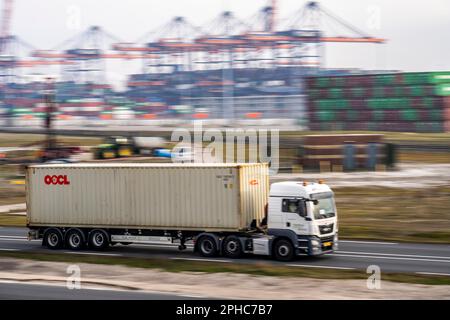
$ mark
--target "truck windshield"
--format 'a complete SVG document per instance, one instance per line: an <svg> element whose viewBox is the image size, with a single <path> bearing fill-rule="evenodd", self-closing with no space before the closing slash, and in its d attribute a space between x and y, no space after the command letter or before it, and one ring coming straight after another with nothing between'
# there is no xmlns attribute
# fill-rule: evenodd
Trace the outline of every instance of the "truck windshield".
<svg viewBox="0 0 450 320"><path fill-rule="evenodd" d="M335 216L335 205L333 195L333 193L329 192L325 192L327 193L323 193L311 195L311 199L317 200L318 202L319 203L313 205L313 214L315 219L321 219L330 218Z"/></svg>

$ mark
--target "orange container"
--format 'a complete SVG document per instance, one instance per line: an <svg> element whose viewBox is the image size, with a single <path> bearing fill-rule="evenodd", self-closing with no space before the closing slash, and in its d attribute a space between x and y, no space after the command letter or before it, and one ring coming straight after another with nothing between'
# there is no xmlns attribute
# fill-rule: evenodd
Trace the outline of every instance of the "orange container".
<svg viewBox="0 0 450 320"><path fill-rule="evenodd" d="M204 113L195 113L193 116L194 118L199 119L204 119L208 118L208 114Z"/></svg>
<svg viewBox="0 0 450 320"><path fill-rule="evenodd" d="M147 114L143 114L143 118L146 119L155 119L156 117L156 115L151 113Z"/></svg>
<svg viewBox="0 0 450 320"><path fill-rule="evenodd" d="M246 113L246 117L249 118L255 119L257 118L261 118L262 114L261 112L252 112L250 113Z"/></svg>

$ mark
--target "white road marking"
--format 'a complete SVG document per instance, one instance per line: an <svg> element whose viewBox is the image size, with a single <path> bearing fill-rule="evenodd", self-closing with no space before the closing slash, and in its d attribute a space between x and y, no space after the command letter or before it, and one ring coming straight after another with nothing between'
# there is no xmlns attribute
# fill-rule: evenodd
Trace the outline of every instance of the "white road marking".
<svg viewBox="0 0 450 320"><path fill-rule="evenodd" d="M416 272L416 274L431 275L437 275L446 276L450 276L450 274L446 273L440 273L424 272Z"/></svg>
<svg viewBox="0 0 450 320"><path fill-rule="evenodd" d="M0 241L7 241L24 242L35 242L39 241L39 242L42 240L38 240L34 239L35 240L22 239L6 238L0 238Z"/></svg>
<svg viewBox="0 0 450 320"><path fill-rule="evenodd" d="M383 242L369 241L365 241L347 240L340 240L337 242L346 243L356 243L369 244L373 244L390 245L396 245L399 243L391 242Z"/></svg>
<svg viewBox="0 0 450 320"><path fill-rule="evenodd" d="M381 256L361 255L340 254L337 253L334 255L337 256L349 257L358 258L369 258L376 259L395 260L403 260L416 261L429 262L433 262L450 263L450 260L446 260L426 259L419 259L413 258L395 257Z"/></svg>
<svg viewBox="0 0 450 320"><path fill-rule="evenodd" d="M21 251L19 249L15 249L5 248L0 248L0 251Z"/></svg>
<svg viewBox="0 0 450 320"><path fill-rule="evenodd" d="M137 247L144 247L142 248L149 247L165 247L174 248L178 248L179 245L177 244L131 244L128 246ZM195 246L191 245L186 245L187 248L192 248Z"/></svg>
<svg viewBox="0 0 450 320"><path fill-rule="evenodd" d="M23 239L27 239L27 237L23 236L17 236L7 235L5 236L0 236L0 238L14 238Z"/></svg>
<svg viewBox="0 0 450 320"><path fill-rule="evenodd" d="M338 253L351 254L360 254L371 255L388 256L407 257L422 258L441 259L450 259L450 256L438 256L418 255L412 255L402 254L382 253L363 252L343 251L338 251L335 253L340 254Z"/></svg>
<svg viewBox="0 0 450 320"><path fill-rule="evenodd" d="M220 262L229 263L232 261L226 260L215 259L211 259L193 258L187 258L175 257L170 258L173 260L181 260L198 261L215 262Z"/></svg>
<svg viewBox="0 0 450 320"><path fill-rule="evenodd" d="M355 270L355 268L347 267L336 267L332 266L314 265L296 264L287 264L287 266L298 267L302 267L319 268L333 269L350 270Z"/></svg>
<svg viewBox="0 0 450 320"><path fill-rule="evenodd" d="M87 252L83 252L69 251L65 251L62 253L73 254L90 255L108 256L122 256L121 254L111 253L103 253Z"/></svg>
<svg viewBox="0 0 450 320"><path fill-rule="evenodd" d="M180 296L188 298L195 298L200 299L198 298L202 299L201 298L205 299L208 297L200 294L183 294Z"/></svg>

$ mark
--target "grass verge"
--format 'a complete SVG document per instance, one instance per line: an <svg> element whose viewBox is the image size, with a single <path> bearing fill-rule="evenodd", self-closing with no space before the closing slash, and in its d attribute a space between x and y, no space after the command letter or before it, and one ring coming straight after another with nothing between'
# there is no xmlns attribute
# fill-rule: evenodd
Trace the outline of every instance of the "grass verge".
<svg viewBox="0 0 450 320"><path fill-rule="evenodd" d="M26 216L19 215L5 214L0 214L0 226L20 227L25 227L26 225Z"/></svg>
<svg viewBox="0 0 450 320"><path fill-rule="evenodd" d="M211 262L170 260L165 259L147 258L118 257L96 256L86 256L52 253L9 252L8 252L0 252L0 257L5 257L43 261L78 263L85 263L105 265L118 265L137 268L157 269L169 272L194 272L217 273L236 273L266 276L289 277L304 277L322 279L367 279L368 275L365 272L357 270L337 270L322 268L312 268L281 266L276 266L262 262L255 264L228 264ZM407 283L434 285L450 285L450 277L430 275L426 275L395 273L382 273L382 279L388 281Z"/></svg>
<svg viewBox="0 0 450 320"><path fill-rule="evenodd" d="M420 189L381 188L377 187L365 188L353 187L335 188L339 220L339 231L341 238L352 239L378 239L409 242L438 243L450 243L450 197L450 187L439 187Z"/></svg>

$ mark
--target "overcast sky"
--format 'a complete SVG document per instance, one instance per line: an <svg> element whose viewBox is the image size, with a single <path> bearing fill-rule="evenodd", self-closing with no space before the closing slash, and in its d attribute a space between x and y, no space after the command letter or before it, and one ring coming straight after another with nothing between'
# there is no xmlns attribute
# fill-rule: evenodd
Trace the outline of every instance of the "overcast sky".
<svg viewBox="0 0 450 320"><path fill-rule="evenodd" d="M324 0L320 2L326 9L372 36L389 39L387 43L382 45L340 44L326 44L326 66L333 68L348 68L389 69L415 71L436 70L450 70L450 0L411 1L403 0ZM170 20L174 16L184 16L192 23L200 26L210 20L224 10L232 10L240 19L247 19L260 8L268 4L267 0L102 0L15 0L12 14L11 31L39 49L52 48L91 25L98 25L124 41L132 42L147 32ZM301 8L307 2L296 0L277 0L278 9L277 14L278 22ZM123 76L112 71L111 77L117 80ZM126 69L136 72L135 65Z"/></svg>

